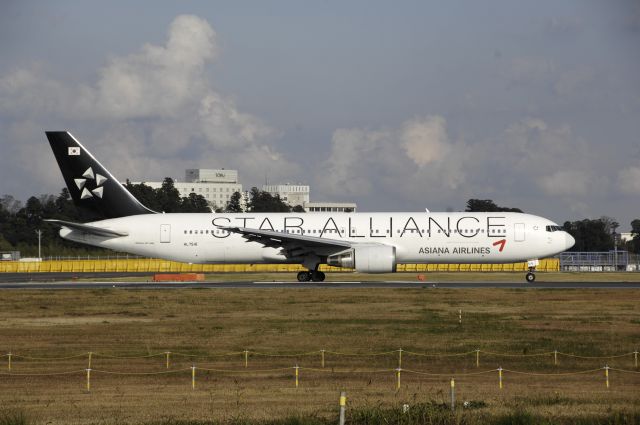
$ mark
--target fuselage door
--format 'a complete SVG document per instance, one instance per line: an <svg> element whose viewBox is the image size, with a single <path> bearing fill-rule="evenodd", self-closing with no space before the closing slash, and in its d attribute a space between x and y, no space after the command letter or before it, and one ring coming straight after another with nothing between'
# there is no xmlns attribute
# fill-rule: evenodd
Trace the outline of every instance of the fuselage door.
<svg viewBox="0 0 640 425"><path fill-rule="evenodd" d="M514 241L517 242L521 242L525 241L525 224L523 223L515 223L514 226Z"/></svg>
<svg viewBox="0 0 640 425"><path fill-rule="evenodd" d="M169 224L161 224L160 227L160 242L163 243L170 243L171 241L171 225Z"/></svg>

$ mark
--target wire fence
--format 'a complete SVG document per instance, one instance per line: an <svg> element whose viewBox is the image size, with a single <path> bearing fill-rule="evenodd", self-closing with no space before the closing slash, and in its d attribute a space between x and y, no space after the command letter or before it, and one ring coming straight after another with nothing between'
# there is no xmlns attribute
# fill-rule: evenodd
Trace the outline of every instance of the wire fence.
<svg viewBox="0 0 640 425"><path fill-rule="evenodd" d="M2 354L6 361L6 367L0 373L3 379L38 377L55 377L69 375L83 375L86 381L86 390L91 391L92 377L99 375L126 376L154 376L171 375L184 381L189 375L191 388L196 389L197 377L207 375L234 377L250 376L255 379L282 379L289 382L292 387L298 388L303 380L321 376L367 376L378 375L393 379L395 391L400 390L404 378L410 377L414 379L479 377L492 375L499 389L503 389L507 376L556 377L564 377L586 375L600 376L603 385L607 388L611 387L612 373L616 376L629 375L634 378L632 385L638 386L640 374L638 368L638 351L599 356L565 353L557 350L535 353L505 353L489 351L479 349L455 353L431 353L410 351L401 349L363 353L326 350L305 351L294 353L273 353L250 350L234 351L218 353L187 353L166 351L136 355L118 355L107 353L89 352L63 356L34 356L12 353ZM591 367L575 361L589 362L599 364ZM447 359L450 363L442 364L435 360ZM485 363L489 364L498 363L497 367L485 367ZM513 366L503 367L510 360ZM512 359L521 361L518 367Z"/></svg>

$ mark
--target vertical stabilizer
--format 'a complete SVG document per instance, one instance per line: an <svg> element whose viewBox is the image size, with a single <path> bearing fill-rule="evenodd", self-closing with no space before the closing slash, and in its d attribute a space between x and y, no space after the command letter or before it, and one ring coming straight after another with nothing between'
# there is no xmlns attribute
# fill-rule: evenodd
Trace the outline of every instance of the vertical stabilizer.
<svg viewBox="0 0 640 425"><path fill-rule="evenodd" d="M143 214L155 213L143 205L105 168L67 131L48 131L46 134L67 186L75 205L84 213L93 218L112 218Z"/></svg>

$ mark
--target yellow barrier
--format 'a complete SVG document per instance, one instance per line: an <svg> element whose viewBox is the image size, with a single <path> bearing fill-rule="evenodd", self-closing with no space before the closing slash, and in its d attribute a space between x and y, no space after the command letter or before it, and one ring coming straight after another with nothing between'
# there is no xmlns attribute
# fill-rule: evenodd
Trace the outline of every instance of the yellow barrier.
<svg viewBox="0 0 640 425"><path fill-rule="evenodd" d="M10 261L0 262L0 273L42 273L63 272L72 273L89 272L93 273L100 272L171 272L184 273L188 272L211 273L296 272L305 270L301 265L295 264L190 264L158 259L87 259L85 260L56 260L37 262L20 262ZM398 272L525 272L527 268L527 262L511 264L400 264L396 267ZM541 259L536 271L547 272L559 272L559 259ZM320 270L324 272L352 272L350 269L321 265Z"/></svg>

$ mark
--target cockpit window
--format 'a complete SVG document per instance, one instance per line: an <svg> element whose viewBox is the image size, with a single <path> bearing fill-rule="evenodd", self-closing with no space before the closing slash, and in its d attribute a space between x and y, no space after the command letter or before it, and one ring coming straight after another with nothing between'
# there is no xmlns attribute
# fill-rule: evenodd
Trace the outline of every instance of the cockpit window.
<svg viewBox="0 0 640 425"><path fill-rule="evenodd" d="M549 232L563 231L563 229L561 226L553 225L547 225L546 227L546 231Z"/></svg>

